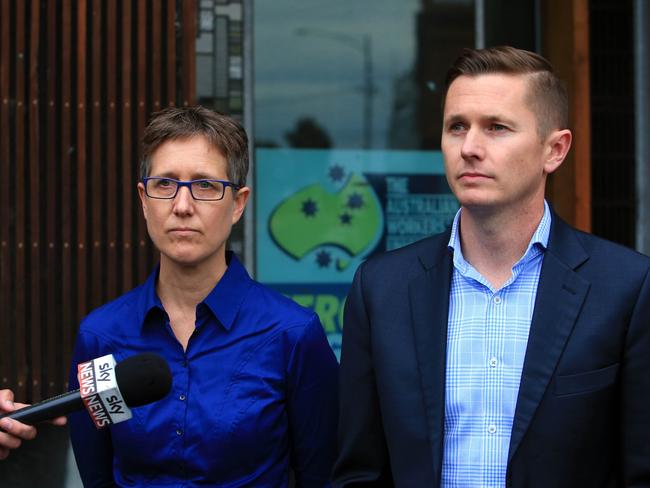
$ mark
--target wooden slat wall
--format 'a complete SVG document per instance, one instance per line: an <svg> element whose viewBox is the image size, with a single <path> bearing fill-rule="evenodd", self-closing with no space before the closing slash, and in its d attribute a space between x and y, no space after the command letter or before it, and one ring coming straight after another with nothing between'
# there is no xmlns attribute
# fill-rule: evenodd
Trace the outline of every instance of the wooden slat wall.
<svg viewBox="0 0 650 488"><path fill-rule="evenodd" d="M147 236L136 191L140 135L150 114L166 106L195 104L195 51L197 0L0 0L0 388L13 388L20 399L33 401L62 392L67 386L68 365L79 322L90 310L143 282L157 259Z"/></svg>

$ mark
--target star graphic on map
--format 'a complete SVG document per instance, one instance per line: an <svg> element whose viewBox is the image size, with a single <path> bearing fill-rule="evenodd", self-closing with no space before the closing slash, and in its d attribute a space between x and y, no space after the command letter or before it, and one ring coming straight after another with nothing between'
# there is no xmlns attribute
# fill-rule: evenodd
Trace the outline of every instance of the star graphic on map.
<svg viewBox="0 0 650 488"><path fill-rule="evenodd" d="M303 214L307 217L314 217L318 211L318 208L316 202L310 198L302 202L302 210Z"/></svg>
<svg viewBox="0 0 650 488"><path fill-rule="evenodd" d="M361 208L364 204L364 202L362 196L358 193L353 193L348 197L347 206L351 209L357 209Z"/></svg>
<svg viewBox="0 0 650 488"><path fill-rule="evenodd" d="M331 256L329 252L322 250L316 255L316 261L319 267L320 268L324 268L329 267L329 266L331 262Z"/></svg>
<svg viewBox="0 0 650 488"><path fill-rule="evenodd" d="M339 182L343 180L345 175L345 171L343 167L337 164L336 164L329 169L329 176L333 182Z"/></svg>
<svg viewBox="0 0 650 488"><path fill-rule="evenodd" d="M339 216L340 220L343 225L350 225L351 223L352 217L348 212L344 213Z"/></svg>

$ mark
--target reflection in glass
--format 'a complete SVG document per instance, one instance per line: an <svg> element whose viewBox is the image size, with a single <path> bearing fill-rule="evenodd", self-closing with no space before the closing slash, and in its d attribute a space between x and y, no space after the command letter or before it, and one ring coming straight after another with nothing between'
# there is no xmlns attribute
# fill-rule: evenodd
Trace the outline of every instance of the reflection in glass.
<svg viewBox="0 0 650 488"><path fill-rule="evenodd" d="M372 0L322 2L314 0L275 0L271 2L256 2L254 11L255 93L255 138L257 147L326 147L352 149L434 149L439 147L440 116L440 93L445 71L462 47L472 46L474 41L474 1Z"/></svg>

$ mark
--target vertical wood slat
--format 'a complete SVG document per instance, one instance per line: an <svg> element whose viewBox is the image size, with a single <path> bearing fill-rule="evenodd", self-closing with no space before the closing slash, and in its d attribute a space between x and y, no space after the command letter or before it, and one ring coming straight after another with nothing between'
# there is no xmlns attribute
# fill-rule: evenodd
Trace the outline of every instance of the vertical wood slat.
<svg viewBox="0 0 650 488"><path fill-rule="evenodd" d="M9 90L11 73L10 68L10 0L0 0L0 128L0 272L0 312L3 318L0 322L0 371L2 375L0 379L0 385L4 388L11 385L14 381L10 374L12 364L11 357L10 325L11 319L10 309L11 303L9 290L13 288L10 266L11 259L10 220L10 164L10 108L9 104L10 96Z"/></svg>
<svg viewBox="0 0 650 488"><path fill-rule="evenodd" d="M137 120L136 129L138 134L142 134L144 129L147 117L146 97L147 89L147 59L148 53L146 39L146 20L147 15L146 2L137 1L137 23L143 27L137 30L137 91L136 95L137 105ZM149 271L146 257L146 237L145 224L141 215L137 220L137 253L135 253L137 261L137 281L140 282L145 279Z"/></svg>
<svg viewBox="0 0 650 488"><path fill-rule="evenodd" d="M64 298L62 302L62 327L63 357L68 359L71 355L71 346L73 334L75 327L71 296L72 284L72 252L71 248L74 244L72 232L72 214L74 202L71 198L72 187L71 144L71 85L69 81L72 74L71 66L72 30L72 9L71 0L63 0L62 11L61 75L67 82L61 82L61 110L60 114L61 120L61 183L59 197L61 201L62 235L63 246L61 250L62 262L61 285L64 291ZM65 364L61 364L61 380L67 386L67 374L65 370Z"/></svg>
<svg viewBox="0 0 650 488"><path fill-rule="evenodd" d="M591 231L591 169L590 90L588 22L588 0L548 0L540 3L542 14L542 53L554 66L558 74L566 84L569 98L569 123L574 135L572 149L562 165L548 180L547 194L556 211L568 222L585 231Z"/></svg>
<svg viewBox="0 0 650 488"><path fill-rule="evenodd" d="M46 267L48 271L46 279L46 312L49 322L44 331L45 342L48 346L46 374L47 388L47 395L51 396L61 392L63 385L60 379L60 370L54 348L62 349L61 338L61 332L62 325L60 304L62 300L62 288L60 280L60 263L59 254L61 250L61 245L59 237L59 217L57 209L58 196L60 191L57 184L58 179L57 130L59 126L57 119L56 104L57 97L56 90L56 81L58 77L57 61L59 52L57 48L57 11L56 0L48 0L46 13L47 23L46 40L47 52L46 56L47 70L47 79L43 81L46 86L46 135L45 159L47 184L46 188L46 223L45 227L47 244L46 257Z"/></svg>
<svg viewBox="0 0 650 488"><path fill-rule="evenodd" d="M183 73L186 78L183 85L183 105L194 105L196 101L196 42L198 5L196 0L186 0L182 2L182 53Z"/></svg>
<svg viewBox="0 0 650 488"><path fill-rule="evenodd" d="M76 177L77 183L76 221L77 225L76 243L75 248L77 255L77 298L76 323L88 312L87 300L88 280L87 210L87 185L86 115L89 101L86 94L87 64L87 0L77 0L77 73L76 98L77 114L76 151L77 157L76 161L77 169Z"/></svg>
<svg viewBox="0 0 650 488"><path fill-rule="evenodd" d="M176 98L176 14L176 0L167 0L166 38L167 40L167 92L165 95L168 106L174 106Z"/></svg>
<svg viewBox="0 0 650 488"><path fill-rule="evenodd" d="M117 143L113 142L106 145L106 172L107 190L105 194L107 221L107 238L105 243L106 247L108 270L106 274L106 296L114 299L117 295L117 285L119 276L117 255L118 231L117 212L119 203L116 199L121 198L122 193L118 187ZM117 68L117 30L113 27L117 25L117 2L108 2L107 7L107 68L106 72L107 96L107 133L108 141L117 141L116 118L116 109L117 86L119 74Z"/></svg>
<svg viewBox="0 0 650 488"><path fill-rule="evenodd" d="M161 17L161 2L157 1L152 3L151 16L153 20L152 25L152 33L151 56L152 60L151 79L152 111L159 111L161 108L161 82L162 78L161 67L161 51L159 47L163 45L161 36L162 32Z"/></svg>
<svg viewBox="0 0 650 488"><path fill-rule="evenodd" d="M574 100L575 114L581 118L581 122L575 125L574 134L574 151L576 160L575 171L575 221L578 228L585 231L590 231L592 227L591 210L591 110L590 78L590 54L589 41L588 0L574 0L573 5L573 27L574 51L573 60L575 73L574 80Z"/></svg>
<svg viewBox="0 0 650 488"><path fill-rule="evenodd" d="M133 230L133 208L139 206L132 200L134 181L134 174L132 157L134 153L132 135L133 128L132 119L132 109L133 101L132 97L131 80L132 68L136 57L133 56L134 51L132 47L132 5L131 0L123 0L122 7L122 62L121 66L122 88L122 142L121 147L122 169L122 196L123 200L122 211L122 273L122 289L127 290L133 287L134 283L133 276L134 258L133 245L136 240Z"/></svg>
<svg viewBox="0 0 650 488"><path fill-rule="evenodd" d="M28 243L31 250L30 265L30 330L30 351L32 375L31 388L31 397L39 397L41 390L42 359L41 340L42 319L41 308L41 294L43 290L41 283L41 250L40 215L42 194L40 190L41 177L39 164L41 159L40 149L38 83L39 60L38 55L40 47L39 43L40 13L40 0L31 0L31 7L29 84L30 88L29 97L30 129L28 147L31 148L29 162L29 175L27 189L27 197L30 201L30 238Z"/></svg>
<svg viewBox="0 0 650 488"><path fill-rule="evenodd" d="M154 257L141 214L140 205L133 191L137 179L139 139L150 113L168 105L193 104L194 63L182 60L193 51L196 22L196 2L115 0L110 2L79 0L0 0L0 316L5 317L0 323L0 387L12 387L20 399L33 402L61 392L67 383L68 368L79 319L94 307L130 289L149 274ZM183 71L192 66L192 73L177 74L177 59ZM176 45L177 19L183 42ZM183 19L192 22L188 29Z"/></svg>
<svg viewBox="0 0 650 488"><path fill-rule="evenodd" d="M91 172L91 181L89 188L91 199L91 222L90 226L91 232L90 252L91 258L91 298L90 305L92 309L101 305L102 301L103 282L102 263L102 213L103 191L102 170L103 166L101 142L102 125L101 96L102 39L103 35L101 19L101 2L92 2L92 3L91 49L92 53L91 80L91 93L90 97L92 101L91 116L91 146L90 150L92 163Z"/></svg>
<svg viewBox="0 0 650 488"><path fill-rule="evenodd" d="M25 79L26 64L25 59L25 2L19 2L16 6L16 84L15 88L16 108L15 118L16 122L15 141L15 172L14 176L15 194L16 249L15 268L16 277L15 300L16 317L15 326L15 341L14 345L17 375L17 384L16 393L20 399L26 397L28 370L26 350L26 330L27 326L26 309L26 300L27 284L26 280L25 233L25 206L26 202L24 173L26 161Z"/></svg>

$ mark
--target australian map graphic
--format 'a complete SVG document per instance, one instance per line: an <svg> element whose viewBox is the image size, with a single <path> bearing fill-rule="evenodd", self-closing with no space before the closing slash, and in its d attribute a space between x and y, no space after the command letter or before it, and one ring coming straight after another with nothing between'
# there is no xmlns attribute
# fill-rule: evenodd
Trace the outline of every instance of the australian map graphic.
<svg viewBox="0 0 650 488"><path fill-rule="evenodd" d="M369 250L370 245L377 241L383 224L381 206L372 188L363 176L353 173L347 175L340 166L330 167L329 176L335 182L340 181L342 186L338 191L330 191L322 183L314 183L299 190L279 203L272 212L269 221L269 232L276 245L289 256L299 261L314 253L317 268L328 268L343 271L349 266L350 260Z"/></svg>

